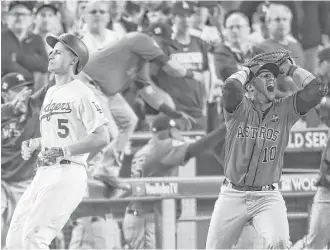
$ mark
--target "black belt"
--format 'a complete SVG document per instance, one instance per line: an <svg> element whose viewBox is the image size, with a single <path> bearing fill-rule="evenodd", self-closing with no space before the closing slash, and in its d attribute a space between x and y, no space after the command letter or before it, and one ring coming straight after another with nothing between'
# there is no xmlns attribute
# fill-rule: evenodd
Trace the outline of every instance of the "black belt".
<svg viewBox="0 0 330 250"><path fill-rule="evenodd" d="M225 178L223 184L224 186L233 188L234 189L240 191L272 191L276 189L274 185L273 184L269 185L259 186L240 186L236 185L229 181Z"/></svg>
<svg viewBox="0 0 330 250"><path fill-rule="evenodd" d="M59 164L62 165L71 164L72 162L68 160L62 160L58 163L54 163L47 165L43 164L42 161L41 162L38 158L37 165L38 167L42 167L51 166Z"/></svg>

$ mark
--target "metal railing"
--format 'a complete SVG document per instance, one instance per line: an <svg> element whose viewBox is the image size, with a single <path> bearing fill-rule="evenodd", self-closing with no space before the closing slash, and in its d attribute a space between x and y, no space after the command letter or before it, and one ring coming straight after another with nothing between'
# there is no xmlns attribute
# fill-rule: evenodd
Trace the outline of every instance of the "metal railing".
<svg viewBox="0 0 330 250"><path fill-rule="evenodd" d="M169 248L172 249L176 248L176 241L177 223L189 223L189 233L180 234L180 237L187 237L186 240L180 239L181 242L186 242L191 245L184 248L196 248L196 242L191 242L192 235L196 235L198 222L210 220L211 215L198 215L196 203L196 199L217 199L224 177L205 177L183 178L179 177L165 178L126 179L131 184L132 190L120 194L112 197L106 197L103 195L107 193L107 187L98 181L92 180L89 183L89 198L85 198L74 213L73 218L88 216L98 216L112 213L116 217L121 218L124 214L125 208L129 201L135 200L142 201L160 201L162 209L161 247L165 249ZM310 199L314 196L316 189L315 184L316 174L285 174L279 184L279 188L282 193L284 198L297 197ZM301 212L288 212L288 220L299 220L308 218L308 210ZM182 213L180 219L176 219L176 199L182 199Z"/></svg>

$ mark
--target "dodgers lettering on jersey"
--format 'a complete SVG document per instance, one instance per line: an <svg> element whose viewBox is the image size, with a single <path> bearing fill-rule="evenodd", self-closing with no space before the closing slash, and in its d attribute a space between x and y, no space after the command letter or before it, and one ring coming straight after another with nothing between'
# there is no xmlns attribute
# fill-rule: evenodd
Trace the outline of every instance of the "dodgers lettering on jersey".
<svg viewBox="0 0 330 250"><path fill-rule="evenodd" d="M73 80L71 82L61 86L56 85L50 88L47 93L40 112L40 127L42 148L61 147L75 143L94 131L97 128L107 123L108 122L102 111L95 95L85 84L78 80ZM73 156L67 159L79 164L85 165L89 154L84 154L82 155Z"/></svg>
<svg viewBox="0 0 330 250"><path fill-rule="evenodd" d="M131 175L133 178L146 177L154 177L177 176L178 174L178 166L185 165L185 158L187 150L189 143L184 142L172 139L160 140L155 139L151 139L144 147L137 151L133 158L132 163ZM150 212L154 210L153 209L154 202L142 202L134 201L129 204L129 207L141 211Z"/></svg>
<svg viewBox="0 0 330 250"><path fill-rule="evenodd" d="M284 152L288 142L290 130L296 121L301 117L295 107L295 103L296 95L292 95L286 98L274 101L274 102L264 119L261 112L257 110L251 100L245 97L233 113L225 112L225 116L227 131L226 139L225 168L225 176L232 182L237 185L246 186L261 186L275 183L280 180L282 169Z"/></svg>
<svg viewBox="0 0 330 250"><path fill-rule="evenodd" d="M148 61L154 61L159 63L163 63L160 58L165 55L163 52L158 46L152 38L142 33L133 32L126 35L116 43L112 43L103 49L95 52L91 55L89 60L83 71L98 85L105 94L111 96L123 90L138 76L140 82L141 81L150 84L150 79L148 71L143 70Z"/></svg>

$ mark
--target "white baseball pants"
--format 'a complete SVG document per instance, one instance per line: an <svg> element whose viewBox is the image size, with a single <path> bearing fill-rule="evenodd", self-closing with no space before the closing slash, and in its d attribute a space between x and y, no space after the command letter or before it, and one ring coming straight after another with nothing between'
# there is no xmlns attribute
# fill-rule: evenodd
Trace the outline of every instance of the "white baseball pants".
<svg viewBox="0 0 330 250"><path fill-rule="evenodd" d="M222 190L217 200L213 211L208 233L206 245L206 249L231 249L236 245L242 233L243 228L249 220L251 221L258 234L265 239L265 243L272 249L288 249L291 245L289 238L289 226L287 216L287 211L284 200L281 194L278 190L270 191L238 191L229 187L222 187Z"/></svg>
<svg viewBox="0 0 330 250"><path fill-rule="evenodd" d="M46 167L39 167L35 176L31 184L27 189L18 203L13 216L8 232L6 243L7 249L48 249L51 242L60 232L68 220L70 216L82 200L86 193L87 181L87 174L84 166L71 163L72 164L50 166Z"/></svg>

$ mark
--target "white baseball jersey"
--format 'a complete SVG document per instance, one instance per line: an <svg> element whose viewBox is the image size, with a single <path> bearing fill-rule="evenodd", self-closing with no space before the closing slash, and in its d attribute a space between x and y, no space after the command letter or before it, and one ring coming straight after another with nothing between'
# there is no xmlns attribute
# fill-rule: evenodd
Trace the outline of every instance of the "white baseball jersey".
<svg viewBox="0 0 330 250"><path fill-rule="evenodd" d="M96 96L88 87L79 80L74 80L62 86L55 85L48 90L43 103L40 113L41 144L42 148L61 147L70 145L82 139L99 127L107 123L108 121L101 109ZM80 155L74 156L66 159L76 163L85 165L89 154L84 154Z"/></svg>

